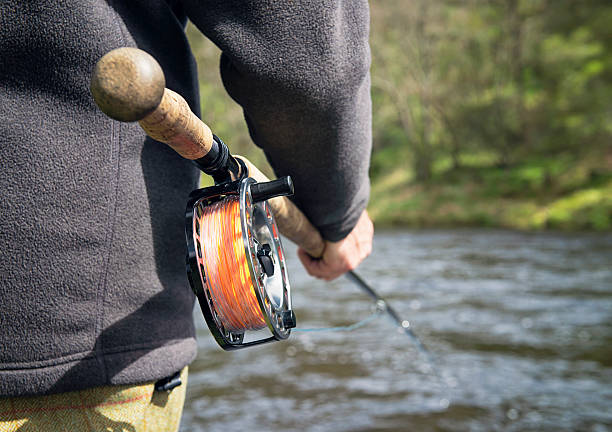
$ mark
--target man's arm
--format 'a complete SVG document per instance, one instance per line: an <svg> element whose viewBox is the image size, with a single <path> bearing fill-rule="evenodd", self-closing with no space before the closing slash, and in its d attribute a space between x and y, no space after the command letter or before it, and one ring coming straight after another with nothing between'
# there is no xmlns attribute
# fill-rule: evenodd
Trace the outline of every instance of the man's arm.
<svg viewBox="0 0 612 432"><path fill-rule="evenodd" d="M184 4L188 17L222 50L221 67L222 78L228 92L243 108L251 136L256 144L263 148L277 175L292 175L296 191L295 202L330 244L330 252L344 239L352 233L363 214L369 195L368 171L371 147L371 112L369 66L370 58L368 42L369 20L367 1L278 2L265 0L213 2L185 0ZM337 254L327 256L327 263ZM336 249L343 251L349 248L343 246Z"/></svg>

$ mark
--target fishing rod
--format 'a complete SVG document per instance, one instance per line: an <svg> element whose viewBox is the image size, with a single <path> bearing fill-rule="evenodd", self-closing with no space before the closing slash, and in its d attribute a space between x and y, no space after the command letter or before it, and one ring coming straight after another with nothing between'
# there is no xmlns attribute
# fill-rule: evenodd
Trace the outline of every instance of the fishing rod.
<svg viewBox="0 0 612 432"><path fill-rule="evenodd" d="M161 67L151 55L139 49L126 47L110 51L97 62L91 81L91 92L98 107L111 118L124 122L137 122L151 138L168 145L214 179L214 186L195 190L190 194L186 207L185 230L187 249L187 272L189 282L213 336L223 349L232 350L288 338L292 328L297 326L292 306L285 256L280 237L281 233L300 246L312 257L321 257L325 244L319 232L306 217L286 196L293 194L293 184L289 176L271 181L244 157L231 155L227 146L194 114L181 96L165 87L165 78ZM419 351L431 362L431 355L404 319L357 274L351 271L346 275L375 300L380 310L385 311L412 341ZM267 329L270 335L262 338L259 331Z"/></svg>
<svg viewBox="0 0 612 432"><path fill-rule="evenodd" d="M378 309L386 313L402 332L408 336L417 350L427 361L432 368L436 371L434 359L432 355L412 329L409 321L401 319L399 315L394 308L369 285L365 280L352 270L346 273L346 277L372 298L376 303Z"/></svg>
<svg viewBox="0 0 612 432"><path fill-rule="evenodd" d="M289 176L271 181L245 158L231 155L227 146L209 127L194 114L182 96L165 87L165 77L161 67L151 55L136 48L123 47L110 51L97 62L92 76L90 89L97 106L109 117L124 122L137 122L149 137L166 144L214 179L214 186L191 191L185 210L185 232L187 248L187 274L189 283L198 300L201 310L214 338L223 349L232 350L288 338L296 323L292 308L289 282L280 233L292 240L314 257L321 257L325 244L318 231L286 196L293 194L293 184Z"/></svg>
<svg viewBox="0 0 612 432"><path fill-rule="evenodd" d="M385 313L398 328L399 331L409 337L410 341L416 349L419 355L423 357L427 364L438 378L442 381L442 376L436 365L433 356L420 339L414 332L409 321L401 319L399 315L393 307L382 297L362 278L355 271L351 270L344 274L346 277L376 302L376 309L374 313L365 318L350 325L316 328L296 328L295 331L300 332L327 332L352 331L362 327L369 323L381 315L381 313Z"/></svg>

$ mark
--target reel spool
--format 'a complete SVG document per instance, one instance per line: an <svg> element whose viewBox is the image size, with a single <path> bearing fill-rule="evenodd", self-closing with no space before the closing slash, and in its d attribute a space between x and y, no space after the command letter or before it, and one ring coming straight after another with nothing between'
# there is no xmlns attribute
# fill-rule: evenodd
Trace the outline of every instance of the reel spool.
<svg viewBox="0 0 612 432"><path fill-rule="evenodd" d="M266 200L274 196L292 194L293 188L289 177L258 184L253 178L247 177L233 182L225 183L191 192L186 211L186 233L188 249L188 275L191 286L199 301L200 307L213 336L223 349L230 350L288 338L292 327L296 327L295 316L291 308L290 288L282 245L276 223ZM259 337L260 331L267 328L271 336Z"/></svg>

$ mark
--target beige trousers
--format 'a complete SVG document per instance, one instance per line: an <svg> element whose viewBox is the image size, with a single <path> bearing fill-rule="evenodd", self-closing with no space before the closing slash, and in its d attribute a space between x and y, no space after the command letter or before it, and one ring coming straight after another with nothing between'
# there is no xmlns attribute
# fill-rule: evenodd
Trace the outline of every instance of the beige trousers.
<svg viewBox="0 0 612 432"><path fill-rule="evenodd" d="M154 382L135 386L108 386L54 395L12 398L0 398L0 432L21 431L53 432L68 431L73 432L108 431L117 432L121 431L132 432L174 432L178 430L182 413L187 383L187 367L181 371L182 384L170 392L154 391Z"/></svg>

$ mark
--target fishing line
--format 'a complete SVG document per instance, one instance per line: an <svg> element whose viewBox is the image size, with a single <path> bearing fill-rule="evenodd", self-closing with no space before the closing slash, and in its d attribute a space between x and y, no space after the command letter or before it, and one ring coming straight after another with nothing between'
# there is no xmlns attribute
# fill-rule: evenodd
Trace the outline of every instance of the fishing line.
<svg viewBox="0 0 612 432"><path fill-rule="evenodd" d="M287 294L274 295L274 269L278 276L284 276L284 258L273 219L264 204L254 204L246 183L239 194L228 194L217 200L196 202L192 207L193 237L196 246L199 271L212 317L217 329L225 333L230 342L242 344L243 332L263 329L273 320L283 325L283 317L273 310L271 299L278 301ZM386 314L401 332L405 334L433 372L439 376L433 356L412 329L409 321L402 318L372 287L353 271L346 273L348 279L369 295L376 302L376 311L367 317L351 325L317 328L293 328L299 332L324 332L353 331ZM265 270L266 261L270 268ZM267 250L261 246L265 243Z"/></svg>
<svg viewBox="0 0 612 432"><path fill-rule="evenodd" d="M202 263L206 276L206 284L216 308L216 312L225 329L232 331L257 330L266 326L264 317L258 303L248 267L242 235L240 216L239 200L237 196L230 196L205 207L199 217L199 223L200 229L198 239L202 252Z"/></svg>
<svg viewBox="0 0 612 432"><path fill-rule="evenodd" d="M387 301L378 294L369 284L353 271L350 271L346 273L347 278L365 292L373 299L375 300L378 309L386 313L393 323L397 325L399 330L408 336L420 355L424 358L429 366L435 374L437 376L442 380L442 376L436 366L433 355L429 351L422 342L418 336L414 333L408 320L402 320L396 311L389 305Z"/></svg>
<svg viewBox="0 0 612 432"><path fill-rule="evenodd" d="M373 313L367 317L353 324L345 326L341 326L318 328L296 328L292 330L295 332L323 332L346 331L352 331L361 327L362 327L380 317L381 317L382 310L378 310Z"/></svg>
<svg viewBox="0 0 612 432"><path fill-rule="evenodd" d="M278 235L275 225L261 222L273 218L262 204L258 209L246 194L241 200L241 195L229 194L218 200L194 205L193 220L193 239L196 245L201 278L216 327L231 337L237 333L241 338L232 342L241 344L244 332L262 329L280 316L270 308L274 282L274 271L265 271L261 253L263 243L275 245ZM293 328L298 332L341 332L354 331L385 315L389 318L394 325L409 338L419 354L433 373L441 378L432 355L412 329L409 321L401 318L394 308L354 271L349 271L346 275L348 279L369 295L375 301L376 309L372 314L350 325L316 328ZM276 267L277 276L282 276L281 263L284 271L284 257L279 246L265 249L268 253L275 249L276 263L272 257L267 263Z"/></svg>

